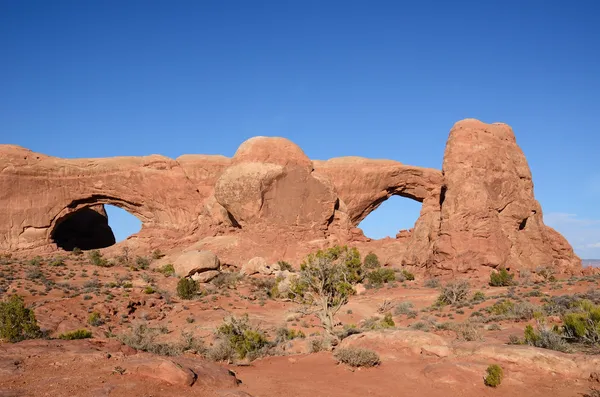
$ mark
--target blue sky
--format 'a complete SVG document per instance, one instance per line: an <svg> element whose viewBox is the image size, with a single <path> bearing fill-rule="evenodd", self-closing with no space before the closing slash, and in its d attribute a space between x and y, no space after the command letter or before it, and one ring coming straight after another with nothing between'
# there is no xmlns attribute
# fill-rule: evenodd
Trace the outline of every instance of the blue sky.
<svg viewBox="0 0 600 397"><path fill-rule="evenodd" d="M598 165L600 93L600 2L593 1L351 1L244 1L240 0L202 1L42 1L0 0L0 142L20 145L61 158L159 154L175 157L184 153L233 154L241 142L254 135L284 136L299 144L311 158L321 159L346 155L394 159L408 164L440 168L447 134L454 122L467 117L511 124L527 157L534 177L536 195L544 210L546 222L565 234L583 258L600 257L600 169ZM368 236L379 237L413 225L420 207L401 198L387 201L362 224ZM131 223L114 214L110 220L118 233L126 233Z"/></svg>

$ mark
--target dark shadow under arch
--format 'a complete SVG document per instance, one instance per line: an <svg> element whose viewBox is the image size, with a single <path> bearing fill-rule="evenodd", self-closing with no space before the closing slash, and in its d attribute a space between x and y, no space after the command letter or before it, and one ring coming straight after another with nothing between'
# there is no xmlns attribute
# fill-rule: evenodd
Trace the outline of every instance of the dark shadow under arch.
<svg viewBox="0 0 600 397"><path fill-rule="evenodd" d="M87 250L103 248L108 247L115 244L115 237L108 223L108 219L102 205L98 205L93 207L85 207L70 213L61 219L55 226L51 233L51 239L58 247L67 251L71 251L76 248Z"/></svg>

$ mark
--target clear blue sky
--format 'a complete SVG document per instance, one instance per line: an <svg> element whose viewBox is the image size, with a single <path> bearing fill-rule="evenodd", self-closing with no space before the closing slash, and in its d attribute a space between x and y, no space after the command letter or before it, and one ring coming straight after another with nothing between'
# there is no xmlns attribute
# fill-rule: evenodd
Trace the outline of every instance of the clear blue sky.
<svg viewBox="0 0 600 397"><path fill-rule="evenodd" d="M98 157L160 153L174 158L182 153L233 154L241 142L254 135L284 136L299 144L312 159L349 155L394 159L408 164L440 168L447 134L454 122L470 116L488 122L505 122L513 126L533 172L536 194L544 209L546 222L565 234L582 257L600 257L600 170L598 156L600 145L600 1L513 1L319 1L313 0L125 1L0 0L0 142L22 145L36 151L63 157ZM399 198L386 202L363 223L368 236L394 235L398 229L411 227L420 206ZM132 224L115 215L111 221L118 235L128 231Z"/></svg>

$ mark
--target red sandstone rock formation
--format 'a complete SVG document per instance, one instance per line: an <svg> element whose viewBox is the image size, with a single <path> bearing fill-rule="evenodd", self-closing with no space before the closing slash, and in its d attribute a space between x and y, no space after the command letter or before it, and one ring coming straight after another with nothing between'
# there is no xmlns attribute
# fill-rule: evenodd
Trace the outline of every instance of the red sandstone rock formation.
<svg viewBox="0 0 600 397"><path fill-rule="evenodd" d="M580 267L580 261L564 238L543 224L542 211L534 196L530 170L510 128L503 124L485 124L476 120L464 120L453 126L447 146L442 171L407 165L394 161L348 157L312 162L298 146L283 138L256 137L244 142L231 160L222 156L184 155L175 160L160 156L124 157L101 159L62 159L46 156L13 145L0 145L0 250L55 249L62 239L72 242L62 247L72 248L75 235L84 225L82 210L92 208L102 216L102 204L118 205L143 221L142 231L123 244L167 248L189 246L193 249L210 249L219 255L223 263L240 265L256 255L271 260L283 259L294 260L315 249L339 243L350 243L385 254L386 263L419 266L433 271L448 270L463 272L487 267L533 268L544 265L570 271ZM393 194L422 202L421 214L410 234L397 239L370 241L356 228L360 221ZM106 230L97 237L99 246L106 246Z"/></svg>

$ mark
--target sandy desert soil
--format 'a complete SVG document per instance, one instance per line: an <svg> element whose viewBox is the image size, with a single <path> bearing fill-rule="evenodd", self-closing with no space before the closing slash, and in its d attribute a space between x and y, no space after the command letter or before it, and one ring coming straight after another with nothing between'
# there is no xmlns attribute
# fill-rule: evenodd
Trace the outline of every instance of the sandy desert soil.
<svg viewBox="0 0 600 397"><path fill-rule="evenodd" d="M516 287L489 287L487 279L469 278L471 296L478 290L486 296L480 301L469 300L461 305L436 308L434 304L440 292L426 276L418 275L414 281L395 282L354 295L337 316L343 327L363 328L363 333L344 338L340 346L361 346L377 351L382 363L374 368L354 368L337 362L330 350L311 353L311 341L322 337L323 331L316 316L302 314L302 304L268 297L270 276L230 277L202 287L202 295L188 301L176 296L177 278L159 273L152 262L146 270L135 265L93 266L86 255L64 254L60 261L55 257L5 257L0 265L0 289L3 297L18 293L33 308L40 327L48 333L46 338L13 343L0 342L0 396L176 396L180 395L217 396L364 396L581 396L600 385L594 372L600 368L595 348L572 346L570 354L508 343L512 335L522 338L525 325L536 323L532 317L495 316L486 309L504 300L541 307L549 296L572 295L597 290L599 279L596 275L551 281L522 279ZM202 355L216 345L214 330L229 316L245 315L274 341L280 328L302 331L304 337L282 341L265 355L253 361L213 362ZM180 346L186 334L195 343L173 357L138 351L120 342L123 335L130 335L139 324L158 331L153 343ZM502 384L496 389L484 386L483 379L487 365L499 363L506 373ZM58 335L78 329L89 329L93 338L78 340L58 340ZM379 328L384 313L391 313L394 327ZM94 312L99 320L92 325L88 322ZM560 319L550 316L548 322L560 323ZM450 278L436 280L443 286Z"/></svg>

